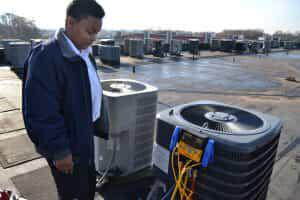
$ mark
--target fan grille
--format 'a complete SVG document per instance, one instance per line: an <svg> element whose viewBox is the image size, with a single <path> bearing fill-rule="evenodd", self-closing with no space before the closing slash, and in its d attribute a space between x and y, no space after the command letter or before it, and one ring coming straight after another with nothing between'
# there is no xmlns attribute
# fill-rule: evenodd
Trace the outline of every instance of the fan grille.
<svg viewBox="0 0 300 200"><path fill-rule="evenodd" d="M123 93L136 92L140 91L145 90L146 87L143 85L138 83L126 81L104 81L106 82L102 82L102 86L104 91L107 91L117 93Z"/></svg>
<svg viewBox="0 0 300 200"><path fill-rule="evenodd" d="M203 128L212 130L224 133L237 134L245 133L246 135L249 131L253 131L263 127L264 123L262 119L251 113L237 108L219 105L212 105L206 104L204 105L196 105L187 107L182 110L180 114L187 121Z"/></svg>

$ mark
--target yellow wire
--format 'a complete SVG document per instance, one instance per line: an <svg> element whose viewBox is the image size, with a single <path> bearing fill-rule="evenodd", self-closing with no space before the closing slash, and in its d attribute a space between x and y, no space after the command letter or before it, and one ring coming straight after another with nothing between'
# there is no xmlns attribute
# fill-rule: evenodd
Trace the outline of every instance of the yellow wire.
<svg viewBox="0 0 300 200"><path fill-rule="evenodd" d="M178 179L178 188L180 193L181 199L183 195L186 197L187 197L187 195L185 191L181 186L182 184L182 180L188 166L192 161L191 160L187 162L184 166L181 173L179 178Z"/></svg>
<svg viewBox="0 0 300 200"><path fill-rule="evenodd" d="M184 179L184 183L182 189L185 193L186 192L188 179L188 174L185 174Z"/></svg>
<svg viewBox="0 0 300 200"><path fill-rule="evenodd" d="M200 163L199 163L185 167L184 168L180 177L179 178L178 182L180 183L183 176L188 170L198 166L202 164ZM187 190L186 186L184 189L183 187L183 195L188 199L190 199L191 195L189 194L188 196L186 193L186 188ZM188 165L191 161L191 160L187 163Z"/></svg>
<svg viewBox="0 0 300 200"><path fill-rule="evenodd" d="M177 178L175 170L174 161L174 154L177 149L177 145L173 150L172 153L171 162L173 174L175 183L176 183L176 186L173 191L171 199L174 199L176 195L177 191Z"/></svg>
<svg viewBox="0 0 300 200"><path fill-rule="evenodd" d="M188 197L187 193L186 192L187 187L186 189L186 187L188 179L188 175L187 174L185 175L184 173L183 178L184 176L184 180L183 184L180 180L179 185L180 197L182 200L183 196ZM188 165L185 166L188 167Z"/></svg>
<svg viewBox="0 0 300 200"><path fill-rule="evenodd" d="M182 179L187 171L188 170L200 165L202 164L200 163L199 163L191 165L189 164L193 161L191 160L190 160L184 165L182 169L181 168L181 164L179 160L179 155L177 156L178 168L178 179L177 181L176 169L175 171L174 160L174 155L178 147L176 146L173 150L171 156L171 163L174 179L176 183L176 186L173 191L171 198L171 200L174 200L176 196L178 189L180 196L180 198L181 200L184 195L186 199L189 200L191 196L191 191L187 188L186 187L188 174L185 177L186 180L182 183ZM189 190L189 195L187 194L186 190Z"/></svg>
<svg viewBox="0 0 300 200"><path fill-rule="evenodd" d="M180 179L179 182L180 186L182 185L182 187L180 187L180 191L185 197L187 200L188 198L187 191L186 193L187 188L188 174L185 173L188 171L189 166L187 164L185 170L186 171L181 172L183 173L181 181ZM183 177L185 177L184 180L185 179L183 183L181 183L182 181Z"/></svg>
<svg viewBox="0 0 300 200"><path fill-rule="evenodd" d="M177 160L178 170L178 175L180 175L182 168L182 162L180 162L180 155L178 151ZM180 199L184 198L183 197L183 195L187 196L187 194L186 194L184 189L183 191L184 185L183 187L183 188L182 188L180 183L179 182L178 188L180 196ZM176 149L178 150L178 148Z"/></svg>
<svg viewBox="0 0 300 200"><path fill-rule="evenodd" d="M177 181L176 182L176 186L172 194L171 200L173 200L175 198L177 191L178 188L180 193L181 192L181 193L183 192L183 195L187 197L187 194L184 192L186 191L181 191L181 182L182 177L186 171L187 167L192 161L193 160L189 160L184 166L179 176Z"/></svg>
<svg viewBox="0 0 300 200"><path fill-rule="evenodd" d="M178 150L177 157L177 161L178 171L178 175L180 175L182 167L182 162L180 162L180 154ZM180 199L182 199L182 192L179 190L182 188L179 187L178 189L179 191Z"/></svg>
<svg viewBox="0 0 300 200"><path fill-rule="evenodd" d="M174 179L174 180L177 184L177 180L174 164L174 154L177 148L177 146L173 149L171 157L171 163ZM177 186L176 186L173 191L171 199L172 199L176 196L177 190Z"/></svg>
<svg viewBox="0 0 300 200"><path fill-rule="evenodd" d="M188 200L190 199L194 192L190 190L189 191ZM193 173L193 179L195 176L195 179L197 175L197 171L196 169Z"/></svg>
<svg viewBox="0 0 300 200"><path fill-rule="evenodd" d="M177 148L178 147L175 147L172 152L171 159L171 164L174 178L174 180L177 180L176 174L174 166L174 154Z"/></svg>

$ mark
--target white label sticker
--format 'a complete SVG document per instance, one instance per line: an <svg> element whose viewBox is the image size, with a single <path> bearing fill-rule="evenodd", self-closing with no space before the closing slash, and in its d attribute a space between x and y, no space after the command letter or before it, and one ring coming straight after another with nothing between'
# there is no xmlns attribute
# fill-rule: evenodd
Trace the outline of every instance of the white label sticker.
<svg viewBox="0 0 300 200"><path fill-rule="evenodd" d="M153 164L167 174L168 174L169 162L170 156L170 152L166 149L159 145L155 143L154 145L153 158Z"/></svg>

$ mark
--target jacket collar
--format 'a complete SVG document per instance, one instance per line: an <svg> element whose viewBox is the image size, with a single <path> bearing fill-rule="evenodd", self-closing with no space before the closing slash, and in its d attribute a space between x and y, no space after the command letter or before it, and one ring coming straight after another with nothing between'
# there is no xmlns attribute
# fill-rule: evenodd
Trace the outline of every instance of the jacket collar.
<svg viewBox="0 0 300 200"><path fill-rule="evenodd" d="M62 28L55 33L55 40L57 41L60 48L63 56L66 58L74 61L79 59L79 57L69 44L66 37L65 37L64 33L64 29Z"/></svg>
<svg viewBox="0 0 300 200"><path fill-rule="evenodd" d="M63 56L71 61L77 61L80 59L79 52L79 51L73 44L66 36L62 27L61 29L57 30L55 34L54 39L57 41L60 48ZM87 50L86 48L87 53L89 53L89 57L91 60L96 70L96 63L91 53L92 53L92 49L90 46Z"/></svg>

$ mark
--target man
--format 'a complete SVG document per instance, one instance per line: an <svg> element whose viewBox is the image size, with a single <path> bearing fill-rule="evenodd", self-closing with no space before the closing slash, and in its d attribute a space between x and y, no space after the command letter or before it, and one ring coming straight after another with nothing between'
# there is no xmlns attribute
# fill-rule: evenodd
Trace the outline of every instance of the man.
<svg viewBox="0 0 300 200"><path fill-rule="evenodd" d="M65 25L65 29L60 29L56 34L54 39L44 44L39 45L32 50L25 64L24 78L23 83L23 115L27 131L29 136L35 145L38 152L46 158L48 162L57 187L58 194L60 199L65 200L77 199L82 200L94 200L96 179L94 160L94 149L93 136L96 130L95 125L100 121L105 121L105 112L101 105L102 99L102 90L100 82L96 72L96 67L95 62L91 56L91 45L96 39L97 33L101 30L102 24L102 20L105 14L104 10L96 1L90 0L74 0L69 5L67 9L67 15Z"/></svg>

